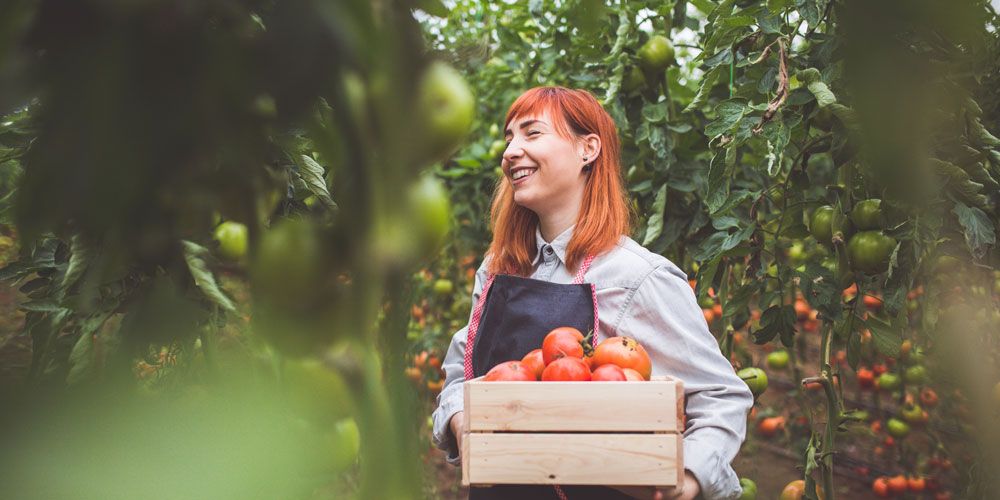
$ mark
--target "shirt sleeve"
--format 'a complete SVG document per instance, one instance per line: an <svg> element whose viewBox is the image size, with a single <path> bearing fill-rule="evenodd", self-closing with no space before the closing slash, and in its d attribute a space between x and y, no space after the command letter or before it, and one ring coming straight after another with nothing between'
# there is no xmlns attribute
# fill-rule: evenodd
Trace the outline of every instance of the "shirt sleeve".
<svg viewBox="0 0 1000 500"><path fill-rule="evenodd" d="M738 478L731 465L745 437L747 414L753 403L752 393L722 354L714 337L709 330L695 296L682 272L670 263L655 268L646 276L634 292L617 330L618 335L633 337L645 347L651 358L653 375L669 375L684 381L686 423L683 438L683 458L685 469L691 472L698 481L704 498L708 500L738 498L742 492Z"/></svg>
<svg viewBox="0 0 1000 500"><path fill-rule="evenodd" d="M445 373L445 383L437 398L437 406L432 415L433 428L432 433L432 441L436 447L447 452L447 461L453 465L460 465L460 457L455 437L451 431L449 424L450 420L457 412L462 411L464 404L464 358L468 329L468 324L454 334L442 364L442 369ZM486 279L486 269L487 263L485 259L475 276L472 298L473 311L478 302Z"/></svg>

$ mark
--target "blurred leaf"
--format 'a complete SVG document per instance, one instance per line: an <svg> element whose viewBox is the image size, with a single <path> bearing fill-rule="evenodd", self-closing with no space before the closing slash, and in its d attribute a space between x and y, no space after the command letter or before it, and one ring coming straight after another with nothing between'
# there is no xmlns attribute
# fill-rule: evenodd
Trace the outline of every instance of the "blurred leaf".
<svg viewBox="0 0 1000 500"><path fill-rule="evenodd" d="M317 162L307 155L301 155L301 168L299 173L305 183L307 190L318 198L328 210L337 210L337 205L331 197L328 190L324 175L324 169Z"/></svg>
<svg viewBox="0 0 1000 500"><path fill-rule="evenodd" d="M958 218L959 222L963 228L967 246L974 257L978 259L982 258L986 253L989 247L996 243L996 235L992 222L986 214L978 208L966 206L960 202L956 202L952 211Z"/></svg>
<svg viewBox="0 0 1000 500"><path fill-rule="evenodd" d="M651 210L651 214L647 223L647 230L642 243L645 246L650 244L659 237L663 228L663 221L665 213L665 209L667 194L667 186L663 185L657 193Z"/></svg>
<svg viewBox="0 0 1000 500"><path fill-rule="evenodd" d="M899 357L901 342L901 329L873 315L869 315L864 323L872 334L873 343L878 352L885 356L895 359Z"/></svg>
<svg viewBox="0 0 1000 500"><path fill-rule="evenodd" d="M235 311L235 307L231 300L224 294L217 284L214 276L206 264L205 259L209 254L208 249L189 241L183 241L182 245L184 249L184 257L196 285L204 294L209 300L228 311Z"/></svg>

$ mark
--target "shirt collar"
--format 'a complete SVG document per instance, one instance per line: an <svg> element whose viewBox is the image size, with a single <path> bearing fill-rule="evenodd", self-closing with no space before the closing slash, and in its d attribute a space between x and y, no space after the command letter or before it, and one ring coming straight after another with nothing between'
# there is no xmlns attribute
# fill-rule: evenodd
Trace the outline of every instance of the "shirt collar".
<svg viewBox="0 0 1000 500"><path fill-rule="evenodd" d="M565 230L550 242L546 242L541 233L540 226L536 226L536 256L532 265L538 264L542 257L542 250L545 245L550 245L554 250L556 255L565 266L566 258L566 250L573 234L574 224Z"/></svg>

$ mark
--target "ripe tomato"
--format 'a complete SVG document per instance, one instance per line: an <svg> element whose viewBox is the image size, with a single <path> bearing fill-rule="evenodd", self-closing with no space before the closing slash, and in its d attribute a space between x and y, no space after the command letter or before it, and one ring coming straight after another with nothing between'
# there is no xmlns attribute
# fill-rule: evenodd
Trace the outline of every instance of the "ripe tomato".
<svg viewBox="0 0 1000 500"><path fill-rule="evenodd" d="M864 305L871 309L880 309L883 301L879 298L874 296L869 295L865 295L863 298Z"/></svg>
<svg viewBox="0 0 1000 500"><path fill-rule="evenodd" d="M804 480L800 479L788 483L782 491L779 500L801 500L805 493L805 484ZM822 491L817 485L816 493L820 500L824 498Z"/></svg>
<svg viewBox="0 0 1000 500"><path fill-rule="evenodd" d="M922 405L929 407L934 407L938 402L938 397L936 393L933 389L929 388L924 388L920 394L920 400Z"/></svg>
<svg viewBox="0 0 1000 500"><path fill-rule="evenodd" d="M926 481L923 477L915 476L910 476L907 480L908 489L913 492L921 492L925 489L926 485Z"/></svg>
<svg viewBox="0 0 1000 500"><path fill-rule="evenodd" d="M585 343L584 337L580 331L571 327L559 327L549 332L543 341L542 349L544 365L547 366L557 359L564 357L583 358L585 353L584 347Z"/></svg>
<svg viewBox="0 0 1000 500"><path fill-rule="evenodd" d="M627 381L646 381L641 374L635 370L630 368L624 368L623 371Z"/></svg>
<svg viewBox="0 0 1000 500"><path fill-rule="evenodd" d="M883 498L887 498L891 496L890 488L888 482L888 478L883 476L883 477L876 478L872 484L872 491L878 496Z"/></svg>
<svg viewBox="0 0 1000 500"><path fill-rule="evenodd" d="M859 368L856 374L857 378L858 385L863 389L871 388L874 384L874 372L866 368Z"/></svg>
<svg viewBox="0 0 1000 500"><path fill-rule="evenodd" d="M803 299L800 298L795 301L794 305L794 309L798 320L805 320L809 318L812 309L810 305Z"/></svg>
<svg viewBox="0 0 1000 500"><path fill-rule="evenodd" d="M629 337L613 337L604 340L594 349L593 360L593 366L598 367L608 364L613 364L623 368L630 368L640 373L647 381L651 374L651 360L643 347L636 341Z"/></svg>
<svg viewBox="0 0 1000 500"><path fill-rule="evenodd" d="M785 428L785 418L781 416L774 417L769 417L761 420L758 425L758 432L765 437L772 437L777 434L777 432Z"/></svg>
<svg viewBox="0 0 1000 500"><path fill-rule="evenodd" d="M902 475L898 475L888 479L888 484L889 488L893 493L900 494L906 492L908 485L906 477Z"/></svg>
<svg viewBox="0 0 1000 500"><path fill-rule="evenodd" d="M545 367L542 353L542 349L535 349L522 358L521 363L524 368L535 375L535 380L539 380Z"/></svg>
<svg viewBox="0 0 1000 500"><path fill-rule="evenodd" d="M494 366L484 377L483 381L532 381L536 380L534 373L521 364L519 361L508 361Z"/></svg>
<svg viewBox="0 0 1000 500"><path fill-rule="evenodd" d="M606 364L600 366L592 372L591 381L626 381L627 378L622 368L613 364Z"/></svg>
<svg viewBox="0 0 1000 500"><path fill-rule="evenodd" d="M573 357L564 357L558 359L547 365L542 374L541 381L591 381L591 371L587 365L582 359Z"/></svg>

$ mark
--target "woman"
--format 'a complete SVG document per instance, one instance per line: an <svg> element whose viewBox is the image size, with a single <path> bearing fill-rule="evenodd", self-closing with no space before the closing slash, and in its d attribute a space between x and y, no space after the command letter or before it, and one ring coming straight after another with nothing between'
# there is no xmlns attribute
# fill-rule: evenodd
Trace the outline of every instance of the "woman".
<svg viewBox="0 0 1000 500"><path fill-rule="evenodd" d="M655 493L662 498L736 498L742 492L731 464L745 435L746 418L753 396L718 349L684 273L667 259L649 251L630 238L628 200L620 172L618 135L612 119L589 92L558 87L538 87L525 92L509 107L504 130L508 144L502 159L503 178L498 184L491 211L494 238L475 279L471 324L454 335L443 365L447 377L433 416L435 445L448 452L448 462L459 464L464 379L480 376L500 362L519 359L540 345L545 334L555 326L573 326L582 331L595 330L598 340L620 335L634 337L648 350L655 375L671 375L685 382L686 420L683 450L685 473L681 487ZM549 486L498 486L471 489L470 498L584 498L628 498L620 490L601 487L563 487L560 492ZM628 493L652 497L652 490L632 490Z"/></svg>

